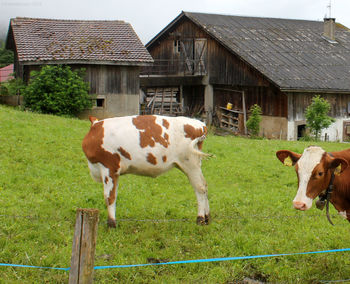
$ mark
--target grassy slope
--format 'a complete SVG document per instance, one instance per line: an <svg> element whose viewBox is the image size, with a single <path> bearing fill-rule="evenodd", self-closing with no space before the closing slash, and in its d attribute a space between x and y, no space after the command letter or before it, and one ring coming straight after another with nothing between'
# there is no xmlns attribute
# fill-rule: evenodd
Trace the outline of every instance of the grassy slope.
<svg viewBox="0 0 350 284"><path fill-rule="evenodd" d="M146 263L148 258L153 258L172 261L205 258L311 251L349 247L349 234L350 224L339 216L333 217L334 227L327 223L325 213L313 208L307 212L297 212L291 206L296 190L296 177L293 169L285 167L275 158L275 151L284 148L301 152L308 143L261 140L249 140L233 137L223 137L209 136L203 150L215 154L216 158L203 161L203 171L208 183L212 223L203 227L195 225L196 209L195 196L185 176L176 169L156 179L128 175L121 178L117 207L117 219L186 219L178 222L154 222L120 221L116 230L107 230L106 223L107 214L103 199L102 185L92 181L81 148L81 142L89 127L89 122L71 119L21 112L0 105L0 262L31 265L69 267L76 208L97 208L101 211L95 265L112 265ZM327 254L298 256L251 260L166 266L96 270L95 275L96 283L109 283L115 281L143 283L210 282L224 283L241 280L246 277L274 282L304 283L350 278L350 253ZM36 269L0 267L0 283L31 283L39 281L53 283L67 282L68 272ZM319 143L324 149L330 151L347 148L348 144L332 143ZM30 218L21 218L12 216L30 216Z"/></svg>

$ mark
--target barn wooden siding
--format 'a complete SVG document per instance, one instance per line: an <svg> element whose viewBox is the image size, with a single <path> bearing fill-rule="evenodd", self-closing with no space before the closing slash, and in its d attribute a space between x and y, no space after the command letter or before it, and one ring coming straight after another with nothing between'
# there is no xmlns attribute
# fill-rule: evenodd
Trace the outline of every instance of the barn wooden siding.
<svg viewBox="0 0 350 284"><path fill-rule="evenodd" d="M175 47L173 42L176 40L180 40L185 43L192 41L196 39L205 39L209 38L209 35L203 31L187 19L185 20L180 20L178 24L173 28L171 29L158 40L157 44L154 45L148 50L152 56L154 60L164 59L168 60L177 59L181 59L183 55L179 52L174 52Z"/></svg>
<svg viewBox="0 0 350 284"><path fill-rule="evenodd" d="M93 94L105 93L122 94L139 94L139 67L126 66L104 65L89 65L85 66L80 66L86 70L86 80L90 82L91 88L90 93Z"/></svg>
<svg viewBox="0 0 350 284"><path fill-rule="evenodd" d="M139 73L140 67L134 66L101 65L93 65L95 64L85 65L75 64L69 66L74 70L81 69L85 69L86 74L85 77L85 81L88 82L90 87L89 92L91 94L139 94L139 83L140 85ZM33 71L37 71L41 69L41 65L25 65L23 69L24 73L24 78L25 82L29 82L30 72Z"/></svg>
<svg viewBox="0 0 350 284"><path fill-rule="evenodd" d="M350 93L331 93L327 94L323 93L309 93L302 92L298 93L289 93L288 107L289 111L288 120L292 121L296 121L305 120L305 111L308 106L312 103L312 98L317 95L319 95L330 103L331 109L329 115L335 118L349 118L350 111L349 106L350 101L349 99Z"/></svg>

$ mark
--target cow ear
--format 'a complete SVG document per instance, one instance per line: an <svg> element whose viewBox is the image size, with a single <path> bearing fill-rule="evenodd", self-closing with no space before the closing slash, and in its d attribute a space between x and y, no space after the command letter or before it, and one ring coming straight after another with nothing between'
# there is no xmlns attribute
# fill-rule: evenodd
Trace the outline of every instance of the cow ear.
<svg viewBox="0 0 350 284"><path fill-rule="evenodd" d="M91 123L92 126L94 122L99 120L97 118L93 116L89 116L89 119Z"/></svg>
<svg viewBox="0 0 350 284"><path fill-rule="evenodd" d="M280 150L276 152L277 159L278 158L284 165L289 166L294 166L297 162L301 156L301 154L295 153L288 150Z"/></svg>
<svg viewBox="0 0 350 284"><path fill-rule="evenodd" d="M336 175L340 175L348 166L348 162L345 160L341 158L333 158L330 163L329 166L330 169L333 170Z"/></svg>

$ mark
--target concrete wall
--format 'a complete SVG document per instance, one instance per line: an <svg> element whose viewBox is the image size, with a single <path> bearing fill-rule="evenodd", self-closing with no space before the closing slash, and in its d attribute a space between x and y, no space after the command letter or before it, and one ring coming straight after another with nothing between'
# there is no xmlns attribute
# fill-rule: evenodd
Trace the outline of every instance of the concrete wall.
<svg viewBox="0 0 350 284"><path fill-rule="evenodd" d="M23 104L23 96L14 95L12 96L9 95L5 96L0 96L0 104L3 104L13 106L18 106Z"/></svg>
<svg viewBox="0 0 350 284"><path fill-rule="evenodd" d="M327 136L327 141L340 142L344 142L344 140L348 140L348 138L346 134L344 134L344 122L349 122L349 118L336 118L336 121L330 125L327 129L323 129L321 132L321 136L320 137L321 141L324 141ZM288 135L287 139L290 140L297 140L297 129L298 125L305 124L306 124L306 120L302 120L300 121L288 121Z"/></svg>
<svg viewBox="0 0 350 284"><path fill-rule="evenodd" d="M287 118L282 117L270 116L262 116L262 120L260 124L260 130L259 135L270 139L287 139L288 127L288 122Z"/></svg>

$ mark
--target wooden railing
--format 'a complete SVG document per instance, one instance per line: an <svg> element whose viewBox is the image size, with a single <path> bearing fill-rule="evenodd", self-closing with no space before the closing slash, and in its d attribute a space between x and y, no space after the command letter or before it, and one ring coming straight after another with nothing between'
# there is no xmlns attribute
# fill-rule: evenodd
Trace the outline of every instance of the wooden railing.
<svg viewBox="0 0 350 284"><path fill-rule="evenodd" d="M202 76L207 74L206 65L204 60L195 60L185 59L183 60L154 60L153 66L147 66L142 69L140 75L147 76L157 75L161 75L165 76L168 75L191 76Z"/></svg>

